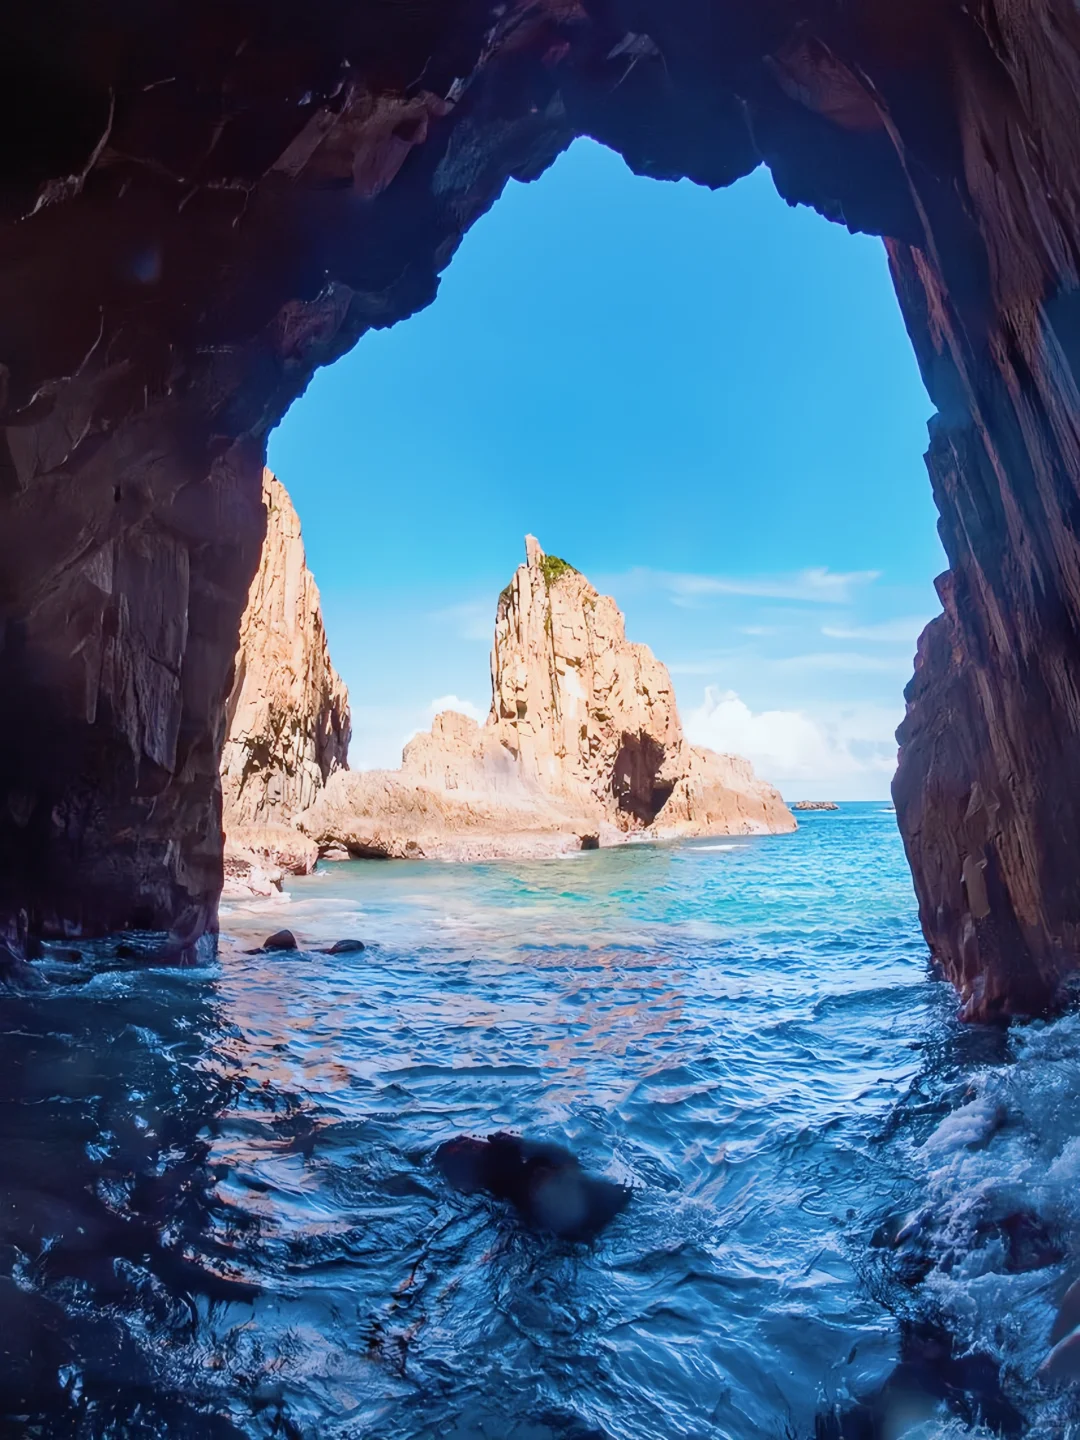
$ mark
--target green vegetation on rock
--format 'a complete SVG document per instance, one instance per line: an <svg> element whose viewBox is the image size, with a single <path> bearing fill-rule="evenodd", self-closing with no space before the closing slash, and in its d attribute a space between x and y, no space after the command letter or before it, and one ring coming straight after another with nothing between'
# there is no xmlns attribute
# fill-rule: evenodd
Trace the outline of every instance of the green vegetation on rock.
<svg viewBox="0 0 1080 1440"><path fill-rule="evenodd" d="M543 574L546 586L549 590L554 583L566 572L577 573L576 569L563 559L554 555L544 555L540 563L540 567Z"/></svg>

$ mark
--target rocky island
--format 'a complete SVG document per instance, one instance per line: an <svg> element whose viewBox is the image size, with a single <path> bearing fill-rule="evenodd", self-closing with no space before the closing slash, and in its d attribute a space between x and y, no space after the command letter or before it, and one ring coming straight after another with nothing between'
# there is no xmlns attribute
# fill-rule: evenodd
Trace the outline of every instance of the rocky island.
<svg viewBox="0 0 1080 1440"><path fill-rule="evenodd" d="M352 856L462 860L553 855L648 838L789 832L797 827L776 789L756 777L748 761L690 745L683 732L669 673L646 646L627 641L622 612L571 565L546 553L532 536L526 538L526 559L498 599L491 664L492 704L484 725L453 711L437 716L430 730L407 743L399 771L335 772L296 823L323 850L342 847Z"/></svg>
<svg viewBox="0 0 1080 1440"><path fill-rule="evenodd" d="M803 800L792 803L789 808L794 811L837 811L840 807L836 802Z"/></svg>

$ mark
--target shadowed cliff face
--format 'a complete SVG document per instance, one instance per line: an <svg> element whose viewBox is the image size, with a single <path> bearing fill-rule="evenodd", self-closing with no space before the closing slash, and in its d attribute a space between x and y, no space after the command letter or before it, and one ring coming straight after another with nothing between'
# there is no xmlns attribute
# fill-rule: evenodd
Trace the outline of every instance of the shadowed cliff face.
<svg viewBox="0 0 1080 1440"><path fill-rule="evenodd" d="M317 366L430 301L460 238L511 177L534 177L579 133L602 139L644 174L725 186L764 160L785 197L887 239L898 292L928 388L939 409L928 459L952 573L942 587L947 612L923 638L905 726L896 800L929 941L974 1016L1049 1004L1076 963L1080 900L1080 705L1074 680L1080 610L1078 184L1080 173L1080 22L1071 1L733 0L400 0L137 7L42 0L0 18L4 162L0 199L0 567L4 627L0 666L0 915L9 922L23 905L37 926L91 929L140 922L191 929L213 922L221 863L217 761L236 633L261 540L260 476L266 434Z"/></svg>

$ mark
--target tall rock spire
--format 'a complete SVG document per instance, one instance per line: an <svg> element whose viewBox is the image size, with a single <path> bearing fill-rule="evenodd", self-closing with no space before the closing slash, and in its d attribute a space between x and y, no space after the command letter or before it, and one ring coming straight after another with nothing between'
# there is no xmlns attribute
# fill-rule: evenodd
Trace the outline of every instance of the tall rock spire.
<svg viewBox="0 0 1080 1440"><path fill-rule="evenodd" d="M526 536L526 558L498 599L491 663L492 705L485 725L448 711L406 746L401 771L335 775L300 825L322 844L340 843L356 854L474 859L502 854L522 856L617 842L630 837L783 832L796 827L776 788L756 777L748 761L691 746L683 733L669 673L646 646L627 641L623 616L612 598L600 594L570 563L545 553L534 536Z"/></svg>
<svg viewBox="0 0 1080 1440"><path fill-rule="evenodd" d="M311 805L331 773L346 766L351 726L347 690L330 659L317 585L307 566L299 519L286 489L268 468L263 472L263 498L267 513L267 528L260 561L242 621L233 685L227 708L227 732L221 764L225 828L286 824Z"/></svg>

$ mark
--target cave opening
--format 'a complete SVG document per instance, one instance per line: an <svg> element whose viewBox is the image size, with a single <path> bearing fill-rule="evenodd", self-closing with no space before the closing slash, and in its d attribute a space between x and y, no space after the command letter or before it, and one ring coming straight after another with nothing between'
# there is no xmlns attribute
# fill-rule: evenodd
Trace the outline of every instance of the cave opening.
<svg viewBox="0 0 1080 1440"><path fill-rule="evenodd" d="M63 930L114 928L137 910L191 935L214 924L222 865L217 762L236 631L261 541L260 471L267 435L319 368L428 305L461 239L515 180L536 180L581 136L603 143L643 176L725 190L765 165L784 199L885 243L892 282L935 414L927 457L949 573L940 586L943 613L925 632L903 722L895 799L928 940L974 1015L1051 1003L1076 963L1077 891L1059 865L1080 825L1075 671L1075 495L1080 469L1075 311L1077 18L1068 0L1051 0L1047 25L1001 17L999 4L888 7L662 6L641 0L628 30L624 6L421 7L422 14L369 5L334 20L319 6L291 26L243 3L221 28L177 10L139 29L61 4L9 17L13 105L50 116L69 139L17 153L4 191L3 558L6 681L11 695L40 696L51 751L22 765L29 720L10 707L0 827L4 923L11 935L23 909ZM636 275L622 302L636 311L662 288ZM440 352L447 386L459 364L453 342ZM986 880L985 908L961 877L978 871ZM636 436L649 408L630 403ZM650 526L651 548L663 549L664 526Z"/></svg>
<svg viewBox="0 0 1080 1440"><path fill-rule="evenodd" d="M665 759L665 750L653 737L640 733L636 735L623 734L612 770L612 789L627 828L648 829L654 822L671 796L674 784L661 778Z"/></svg>

